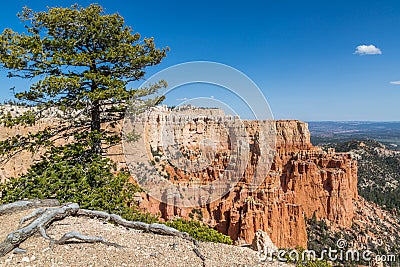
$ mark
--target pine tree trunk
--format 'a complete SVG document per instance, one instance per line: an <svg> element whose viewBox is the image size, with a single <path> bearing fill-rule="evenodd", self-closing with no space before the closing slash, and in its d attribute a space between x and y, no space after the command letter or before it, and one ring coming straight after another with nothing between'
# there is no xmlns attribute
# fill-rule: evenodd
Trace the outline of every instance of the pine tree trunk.
<svg viewBox="0 0 400 267"><path fill-rule="evenodd" d="M95 100L92 102L91 113L91 133L95 135L92 136L92 151L96 154L101 155L102 151L101 144L101 139L97 136L100 132L101 128L100 111L100 104L99 100ZM97 84L93 81L92 80L91 88L91 92L95 92L97 88ZM93 61L92 64L90 68L92 72L94 72L98 69L96 65Z"/></svg>
<svg viewBox="0 0 400 267"><path fill-rule="evenodd" d="M100 105L98 100L95 100L92 105L91 116L91 131L92 133L97 132L95 133L100 133L101 126L100 115ZM101 139L96 135L92 137L92 148L93 152L97 154L101 154L102 152L101 143Z"/></svg>

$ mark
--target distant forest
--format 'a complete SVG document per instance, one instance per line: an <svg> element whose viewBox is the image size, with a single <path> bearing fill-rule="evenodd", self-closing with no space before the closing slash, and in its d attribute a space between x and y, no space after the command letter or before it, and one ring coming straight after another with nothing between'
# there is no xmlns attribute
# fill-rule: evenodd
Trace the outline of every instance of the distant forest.
<svg viewBox="0 0 400 267"><path fill-rule="evenodd" d="M354 140L362 140L371 139L376 140L384 144L388 148L394 150L400 150L400 122L308 122L311 135L311 140L314 145L318 145L330 143L335 143Z"/></svg>

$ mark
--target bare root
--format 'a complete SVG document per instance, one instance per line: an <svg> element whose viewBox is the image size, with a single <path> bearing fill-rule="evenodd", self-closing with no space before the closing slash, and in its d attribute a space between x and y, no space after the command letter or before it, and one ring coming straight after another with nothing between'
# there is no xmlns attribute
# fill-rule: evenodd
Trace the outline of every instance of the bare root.
<svg viewBox="0 0 400 267"><path fill-rule="evenodd" d="M68 203L58 207L53 207L59 205L58 201L54 200L30 200L26 201L20 201L4 205L0 205L0 215L34 208L38 208L27 216L24 217L20 220L19 229L8 234L4 241L0 243L0 258L14 250L23 251L19 248L20 244L36 233L40 233L43 238L50 240L50 247L57 245L62 245L71 242L71 240L78 240L87 243L101 243L108 246L113 246L119 248L124 246L107 241L103 237L91 236L86 236L74 231L67 233L58 240L52 239L47 235L46 230L54 221L62 220L67 217L72 216L82 216L92 218L102 219L127 228L134 229L161 235L176 236L191 241L195 246L193 250L198 257L202 260L204 265L205 258L198 249L198 242L186 233L167 226L163 224L154 223L150 224L136 221L128 221L117 215L99 211L80 209L79 205L75 203ZM26 222L30 223L23 227Z"/></svg>

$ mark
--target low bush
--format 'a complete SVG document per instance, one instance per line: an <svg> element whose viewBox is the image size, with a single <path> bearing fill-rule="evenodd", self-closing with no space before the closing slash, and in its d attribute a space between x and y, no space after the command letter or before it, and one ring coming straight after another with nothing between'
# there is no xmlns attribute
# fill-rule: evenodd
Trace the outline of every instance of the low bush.
<svg viewBox="0 0 400 267"><path fill-rule="evenodd" d="M200 241L220 243L231 244L233 243L230 237L222 234L215 230L211 228L196 221L188 221L180 219L170 221L166 222L166 225L174 228L183 232L187 232L191 236L196 239Z"/></svg>

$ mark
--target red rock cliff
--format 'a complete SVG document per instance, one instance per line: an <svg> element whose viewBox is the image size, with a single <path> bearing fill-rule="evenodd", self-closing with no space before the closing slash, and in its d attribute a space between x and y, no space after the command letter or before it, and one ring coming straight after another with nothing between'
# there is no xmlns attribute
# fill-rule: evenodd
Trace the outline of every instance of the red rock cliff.
<svg viewBox="0 0 400 267"><path fill-rule="evenodd" d="M256 190L250 191L247 181L254 173L255 166L249 161L244 177L233 189L219 200L199 207L194 210L190 208L178 208L171 205L161 204L148 196L144 196L140 204L142 208L165 219L171 219L175 217L182 217L187 219L197 214L200 220L241 243L251 243L255 233L259 229L268 233L274 243L279 247L307 246L307 236L304 216L310 218L315 213L316 217L326 219L335 224L346 227L350 226L353 216L353 200L357 198L357 162L348 154L340 154L333 151L325 152L310 143L310 134L306 123L292 120L288 121L276 121L276 153L270 170L263 183ZM243 121L250 136L258 131L258 121ZM171 177L177 177L181 180L189 179L188 175L166 168ZM205 172L197 175L198 179L210 179L217 174L211 172ZM202 135L207 127L202 121ZM255 151L250 151L250 159ZM191 126L196 129L196 125Z"/></svg>
<svg viewBox="0 0 400 267"><path fill-rule="evenodd" d="M270 171L265 177L261 177L264 182L255 190L250 190L248 180L254 175L255 163L250 159L245 174L233 189L219 200L196 208L178 208L173 205L166 205L145 195L137 196L142 208L165 219L169 219L179 216L187 219L195 215L205 223L232 237L240 242L251 243L255 233L259 229L268 233L275 244L279 247L293 247L299 245L306 248L307 238L304 216L311 217L315 212L316 218L324 218L337 225L346 227L350 226L353 216L353 200L357 198L357 163L347 154L340 154L333 151L325 152L310 143L310 135L306 122L292 121L275 121L276 135L276 151ZM190 124L189 128L184 131L184 138L195 139L197 135L203 135L207 134L214 139L220 139L218 163L200 173L187 174L168 165L164 170L179 181L206 180L212 180L220 174L218 170L226 166L226 156L228 147L226 134L211 120L197 120ZM17 176L24 171L36 160L40 157L40 152L33 156L29 153L24 153L12 158L6 165L1 166L0 175L1 180ZM34 127L4 128L0 131L0 139L19 133L23 134L45 126L50 121L42 123ZM121 145L109 151L110 157L121 166L125 165ZM254 136L259 130L259 121L243 121L249 134ZM250 149L249 158L253 158L257 151ZM217 111L210 110L210 115L222 115ZM153 144L155 148L159 144Z"/></svg>

